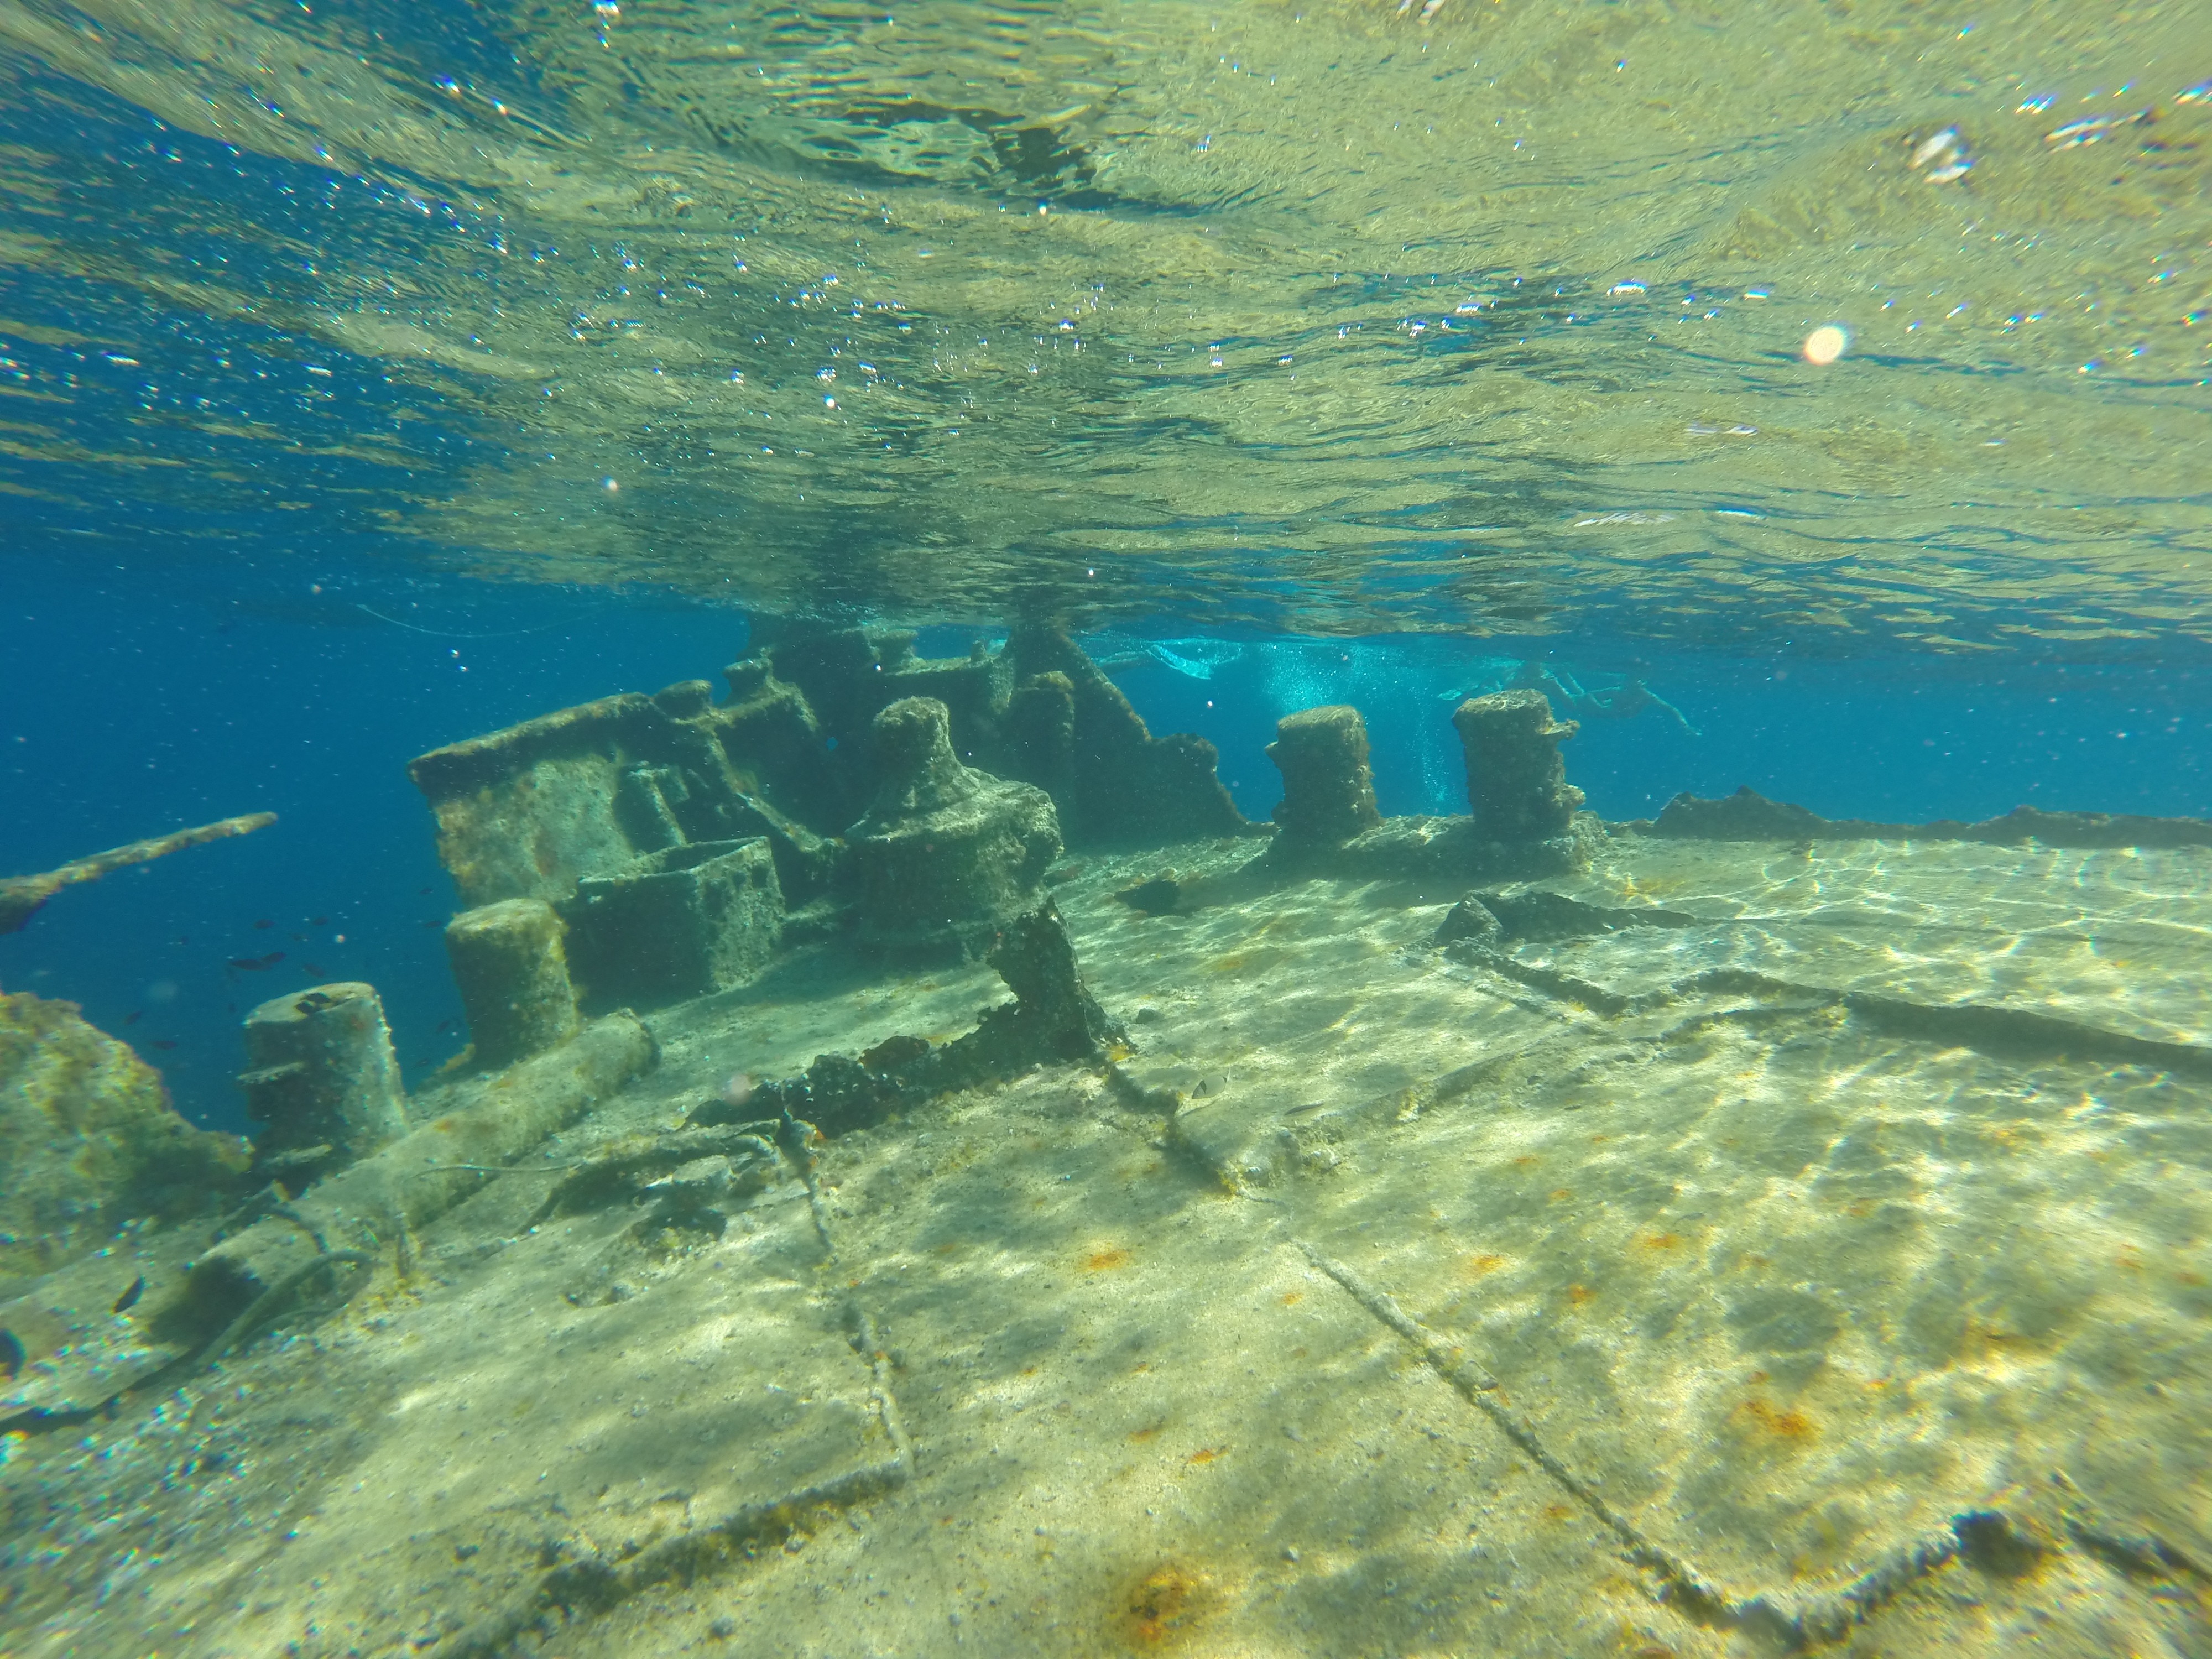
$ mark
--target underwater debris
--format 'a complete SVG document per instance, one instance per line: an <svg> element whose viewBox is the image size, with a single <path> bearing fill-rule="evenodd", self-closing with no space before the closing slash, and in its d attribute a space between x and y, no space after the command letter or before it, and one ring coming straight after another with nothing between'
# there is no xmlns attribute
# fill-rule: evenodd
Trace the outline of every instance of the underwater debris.
<svg viewBox="0 0 2212 1659"><path fill-rule="evenodd" d="M1516 941L1554 941L1592 937L1633 927L1680 929L1705 925L1704 919L1683 913L1653 908L1630 908L1599 906L1540 889L1510 894L1489 891L1470 894L1462 905L1473 905L1494 919L1503 937Z"/></svg>
<svg viewBox="0 0 2212 1659"><path fill-rule="evenodd" d="M466 911L447 925L445 938L450 965L465 1008L476 1064L487 1068L501 1067L568 1040L578 1028L578 1012L563 947L564 926L552 907L542 900L517 898Z"/></svg>
<svg viewBox="0 0 2212 1659"><path fill-rule="evenodd" d="M1156 738L1121 691L1059 625L1031 623L1014 628L1002 654L1012 659L1018 687L1056 676L1066 682L1066 749L1062 754L1032 757L1048 776L1066 776L1068 794L1054 797L1070 845L1147 842L1157 845L1229 836L1266 834L1239 812L1217 775L1218 752L1211 742L1189 733ZM1031 771L1012 775L1036 778Z"/></svg>
<svg viewBox="0 0 2212 1659"><path fill-rule="evenodd" d="M237 817L141 841L70 862L53 870L34 875L0 879L0 935L20 931L52 896L66 886L96 880L118 869L155 860L199 844L254 832L277 821L275 813L263 812Z"/></svg>
<svg viewBox="0 0 2212 1659"><path fill-rule="evenodd" d="M1382 822L1373 790L1366 727L1357 708L1334 704L1296 712L1278 721L1277 738L1265 750L1282 775L1285 796L1273 814L1280 832L1269 849L1272 860L1297 861L1329 851Z"/></svg>
<svg viewBox="0 0 2212 1659"><path fill-rule="evenodd" d="M49 1273L84 1252L107 1245L125 1223L137 1218L185 1216L210 1206L235 1186L246 1157L236 1138L194 1128L173 1110L160 1076L126 1045L86 1023L76 1005L22 993L0 995L0 1279Z"/></svg>
<svg viewBox="0 0 2212 1659"><path fill-rule="evenodd" d="M1182 896L1182 884L1171 877L1159 877L1115 892L1115 897L1132 909L1146 915L1171 914L1176 910Z"/></svg>
<svg viewBox="0 0 2212 1659"><path fill-rule="evenodd" d="M877 819L887 784L874 722L893 705L920 698L943 708L945 751L960 774L987 779L1003 805L1021 786L1042 791L1059 836L1079 842L1162 842L1269 832L1242 817L1218 779L1214 746L1194 735L1154 738L1118 689L1058 625L1024 624L995 653L979 642L964 658L921 659L910 630L792 629L723 671L730 695L718 707L707 681L683 681L649 697L631 692L576 706L419 756L408 769L436 817L439 854L467 907L538 897L562 908L575 980L604 1007L624 968L593 960L594 948L625 929L593 930L572 902L586 880L619 880L656 855L673 868L684 848L765 839L797 939L825 938L842 930L847 895L883 878L890 842L862 850L854 872L846 826ZM975 946L997 923L1034 900L1034 887L944 906L895 878L863 923L884 942Z"/></svg>
<svg viewBox="0 0 2212 1659"><path fill-rule="evenodd" d="M1620 825L1658 837L1714 841L1909 840L1956 841L2004 846L2021 846L2032 840L2047 846L2084 849L2171 848L2212 846L2212 819L2081 812L2052 812L2023 805L1999 817L1980 821L1936 820L1917 824L1825 818L1800 805L1771 800L1746 786L1729 797L1704 799L1684 792L1671 799L1656 820Z"/></svg>
<svg viewBox="0 0 2212 1659"><path fill-rule="evenodd" d="M212 1247L195 1261L179 1288L139 1315L155 1329L168 1331L196 1347L230 1325L269 1292L291 1285L346 1249L374 1254L398 1236L442 1213L598 1101L652 1067L659 1055L653 1036L634 1016L619 1012L586 1025L567 1044L522 1062L497 1078L465 1085L457 1091L463 1103L428 1121L371 1155L326 1176Z"/></svg>
<svg viewBox="0 0 2212 1659"><path fill-rule="evenodd" d="M1547 699L1540 691L1507 690L1462 702L1451 718L1464 745L1470 805L1478 830L1486 839L1503 842L1537 841L1565 835L1584 799L1583 792L1568 784L1557 744L1579 732L1578 722L1556 720Z"/></svg>
<svg viewBox="0 0 2212 1659"><path fill-rule="evenodd" d="M892 703L877 714L872 727L882 781L871 811L847 832L848 860L857 895L862 937L873 944L905 949L952 950L969 956L996 936L1000 927L1036 901L1043 875L1061 850L1057 814L1049 796L1036 786L1004 781L963 766L951 748L949 708L935 698L912 697Z"/></svg>
<svg viewBox="0 0 2212 1659"><path fill-rule="evenodd" d="M859 1056L820 1054L801 1077L758 1083L738 1103L716 1096L692 1110L686 1127L727 1125L769 1113L817 1124L827 1133L844 1133L947 1091L1014 1075L1036 1064L1103 1059L1110 1044L1127 1042L1123 1027L1097 1003L1082 980L1072 943L1055 905L1048 900L1001 928L986 958L1014 993L1017 1000L985 1011L974 1030L942 1045L905 1035L887 1039Z"/></svg>
<svg viewBox="0 0 2212 1659"><path fill-rule="evenodd" d="M677 844L735 839L755 835L763 815L750 800L724 745L745 742L760 722L753 708L715 708L706 682L684 682L653 698L631 692L568 708L419 757L409 764L410 775L428 799L437 821L440 857L470 908L509 898L567 899L582 877L613 874ZM775 726L787 712L789 696L770 702L764 723ZM805 850L793 837L794 875L804 880Z"/></svg>
<svg viewBox="0 0 2212 1659"><path fill-rule="evenodd" d="M1482 901L1481 894L1469 893L1449 909L1432 938L1438 945L1460 942L1479 949L1490 949L1504 939L1504 929L1498 916Z"/></svg>
<svg viewBox="0 0 2212 1659"><path fill-rule="evenodd" d="M1322 868L1340 878L1462 882L1539 878L1586 867L1604 830L1594 814L1579 811L1583 793L1566 783L1556 744L1580 729L1574 721L1557 722L1543 694L1522 689L1465 700L1453 716L1465 747L1472 817L1415 815L1375 819L1342 841L1301 839L1283 826L1291 850L1273 847L1239 872L1258 881ZM1293 716L1284 726L1298 734L1285 755L1323 743L1308 727L1329 729L1334 781L1324 783L1322 769L1298 785L1299 789L1334 793L1334 807L1313 811L1338 829L1364 818L1363 795L1371 811L1371 787L1364 783L1364 727L1355 710L1307 710L1327 720Z"/></svg>
<svg viewBox="0 0 2212 1659"><path fill-rule="evenodd" d="M763 836L746 840L695 842L670 847L614 872L582 878L574 898L556 907L568 927L568 951L592 1006L653 1006L749 983L765 969L781 940L785 904L769 842Z"/></svg>
<svg viewBox="0 0 2212 1659"><path fill-rule="evenodd" d="M341 981L273 999L256 1007L243 1024L250 1069L239 1077L249 1119L261 1127L254 1142L256 1174L270 1179L280 1155L309 1153L309 1158L287 1159L284 1182L293 1187L335 1165L354 1162L398 1138L408 1127L405 1098L380 999L369 984Z"/></svg>
<svg viewBox="0 0 2212 1659"><path fill-rule="evenodd" d="M691 1207L703 1207L710 1197L736 1202L764 1187L780 1162L776 1148L758 1132L777 1127L773 1120L731 1127L686 1127L659 1135L627 1137L574 1165L545 1167L566 1170L529 1219L534 1226L554 1216L649 1195L684 1201Z"/></svg>

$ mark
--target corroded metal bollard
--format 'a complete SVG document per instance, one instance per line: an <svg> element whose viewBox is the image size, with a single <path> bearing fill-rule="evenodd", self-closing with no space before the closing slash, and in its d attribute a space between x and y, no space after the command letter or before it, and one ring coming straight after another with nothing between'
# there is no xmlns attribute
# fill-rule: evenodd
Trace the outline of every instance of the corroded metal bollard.
<svg viewBox="0 0 2212 1659"><path fill-rule="evenodd" d="M246 1113L263 1130L254 1137L257 1166L269 1167L283 1154L300 1154L293 1162L303 1169L351 1163L396 1139L408 1129L404 1095L381 1003L374 988L362 982L337 982L273 999L256 1008L244 1022L244 1036L251 1067L239 1080L247 1095Z"/></svg>
<svg viewBox="0 0 2212 1659"><path fill-rule="evenodd" d="M1555 720L1548 700L1540 691L1505 690L1462 702L1451 717L1464 744L1469 800L1478 834L1498 843L1530 842L1566 835L1584 798L1582 791L1568 784L1557 744L1580 731L1578 722Z"/></svg>
<svg viewBox="0 0 2212 1659"><path fill-rule="evenodd" d="M486 1067L502 1067L569 1040L578 1030L577 1007L564 951L564 927L551 905L539 899L513 899L471 909L454 918L444 930L447 952L467 1018L477 1063Z"/></svg>
<svg viewBox="0 0 2212 1659"><path fill-rule="evenodd" d="M1310 848L1334 848L1382 822L1373 788L1366 727L1357 708L1334 704L1297 711L1279 720L1276 740L1265 751L1283 775L1284 798L1273 814L1284 840Z"/></svg>

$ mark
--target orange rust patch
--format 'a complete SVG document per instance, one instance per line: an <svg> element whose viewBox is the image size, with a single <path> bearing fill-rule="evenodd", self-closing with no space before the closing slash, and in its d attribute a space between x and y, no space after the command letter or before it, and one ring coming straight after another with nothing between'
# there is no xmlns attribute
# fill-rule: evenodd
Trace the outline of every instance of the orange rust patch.
<svg viewBox="0 0 2212 1659"><path fill-rule="evenodd" d="M1156 1567L1133 1587L1124 1601L1123 1620L1127 1636L1137 1644L1152 1647L1188 1631L1202 1616L1211 1598L1206 1580L1195 1571L1175 1563Z"/></svg>
<svg viewBox="0 0 2212 1659"><path fill-rule="evenodd" d="M1534 1155L1522 1155L1513 1158L1512 1163L1517 1167L1533 1166L1540 1160Z"/></svg>
<svg viewBox="0 0 2212 1659"><path fill-rule="evenodd" d="M1808 1440L1815 1437L1817 1431L1812 1419L1799 1411L1781 1409L1758 1396L1746 1401L1739 1409L1740 1413L1777 1437L1796 1440Z"/></svg>
<svg viewBox="0 0 2212 1659"><path fill-rule="evenodd" d="M1480 1252L1469 1254L1462 1259L1462 1267L1464 1276L1472 1278L1484 1276L1504 1264L1504 1257L1494 1253Z"/></svg>
<svg viewBox="0 0 2212 1659"><path fill-rule="evenodd" d="M1580 1284L1574 1284L1569 1287L1567 1296L1571 1305L1579 1308L1595 1299L1598 1292L1595 1290Z"/></svg>
<svg viewBox="0 0 2212 1659"><path fill-rule="evenodd" d="M1551 1201L1563 1201L1571 1200L1573 1195L1570 1189L1559 1188L1552 1191L1548 1195Z"/></svg>
<svg viewBox="0 0 2212 1659"><path fill-rule="evenodd" d="M1092 1253L1085 1258L1084 1266L1088 1271L1099 1272L1116 1269L1128 1265L1133 1260L1129 1251L1117 1247L1109 1247Z"/></svg>
<svg viewBox="0 0 2212 1659"><path fill-rule="evenodd" d="M1673 1250L1680 1246L1682 1241L1678 1235L1671 1232L1662 1232L1643 1236L1636 1240L1637 1247L1650 1252L1659 1253Z"/></svg>
<svg viewBox="0 0 2212 1659"><path fill-rule="evenodd" d="M1293 1305L1303 1299L1303 1291L1293 1290L1282 1295L1279 1299L1281 1304L1286 1306Z"/></svg>
<svg viewBox="0 0 2212 1659"><path fill-rule="evenodd" d="M1185 1461L1188 1465L1199 1465L1218 1460L1223 1454L1218 1449L1201 1448L1188 1455Z"/></svg>
<svg viewBox="0 0 2212 1659"><path fill-rule="evenodd" d="M1127 1437L1133 1443L1141 1443L1155 1438L1161 1433L1164 1425L1156 1423L1132 1432Z"/></svg>
<svg viewBox="0 0 2212 1659"><path fill-rule="evenodd" d="M1563 1504L1554 1503L1546 1506L1544 1512L1546 1517L1556 1522L1571 1519L1576 1512L1572 1507Z"/></svg>

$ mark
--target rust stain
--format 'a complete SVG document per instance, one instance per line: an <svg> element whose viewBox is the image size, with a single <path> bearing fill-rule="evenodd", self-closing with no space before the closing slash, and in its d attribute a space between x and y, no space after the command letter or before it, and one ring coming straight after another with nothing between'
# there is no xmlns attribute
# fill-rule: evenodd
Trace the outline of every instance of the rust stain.
<svg viewBox="0 0 2212 1659"><path fill-rule="evenodd" d="M1503 1266L1505 1259L1500 1255L1486 1252L1471 1253L1463 1258L1462 1265L1463 1275L1472 1278L1483 1276Z"/></svg>
<svg viewBox="0 0 2212 1659"><path fill-rule="evenodd" d="M1293 1305L1304 1298L1302 1291L1294 1290L1285 1293L1279 1298L1281 1304L1286 1306Z"/></svg>
<svg viewBox="0 0 2212 1659"><path fill-rule="evenodd" d="M1224 1454L1218 1449L1210 1448L1202 1448L1190 1454L1184 1461L1189 1465L1199 1465L1216 1461Z"/></svg>
<svg viewBox="0 0 2212 1659"><path fill-rule="evenodd" d="M1117 1247L1109 1247L1094 1252L1085 1258L1084 1267L1091 1272L1103 1272L1120 1268L1129 1265L1133 1259L1128 1250Z"/></svg>
<svg viewBox="0 0 2212 1659"><path fill-rule="evenodd" d="M1152 1648L1188 1632L1202 1617L1211 1600L1210 1587L1205 1577L1191 1568L1170 1562L1151 1571L1124 1597L1122 1621L1126 1634L1134 1644Z"/></svg>
<svg viewBox="0 0 2212 1659"><path fill-rule="evenodd" d="M1637 1247L1653 1253L1662 1253L1673 1250L1680 1246L1682 1241L1679 1236L1671 1231L1644 1235L1636 1241Z"/></svg>
<svg viewBox="0 0 2212 1659"><path fill-rule="evenodd" d="M1598 1292L1595 1290L1580 1284L1570 1285L1567 1294L1571 1304L1577 1308L1584 1306L1596 1298Z"/></svg>
<svg viewBox="0 0 2212 1659"><path fill-rule="evenodd" d="M1797 1410L1779 1408L1762 1398L1752 1397L1738 1408L1741 1414L1778 1438L1795 1440L1809 1440L1816 1436L1817 1429L1810 1417Z"/></svg>

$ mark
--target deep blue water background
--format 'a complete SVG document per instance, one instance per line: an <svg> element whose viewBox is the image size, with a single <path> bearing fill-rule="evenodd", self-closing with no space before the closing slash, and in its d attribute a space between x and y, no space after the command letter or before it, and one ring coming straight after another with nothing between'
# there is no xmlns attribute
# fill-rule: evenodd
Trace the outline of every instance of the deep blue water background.
<svg viewBox="0 0 2212 1659"><path fill-rule="evenodd" d="M0 987L70 1000L162 1068L180 1110L203 1124L239 1129L237 1022L259 1000L322 980L364 978L381 991L411 1080L465 1043L440 935L455 896L435 858L430 816L403 769L422 751L594 696L708 677L744 650L746 616L659 594L475 583L336 559L318 574L240 560L118 567L112 556L1 554L0 873L23 873L185 824L267 809L278 824L64 892L21 933L0 939ZM1450 709L1460 691L1488 689L1514 658L1543 658L1595 684L1632 673L1682 710L1698 737L1655 709L1626 720L1590 720L1566 749L1570 775L1609 819L1651 815L1678 789L1717 795L1744 784L1826 814L1908 821L1989 816L2016 805L2212 816L2204 714L2212 669L2154 662L1801 656L1784 641L1766 658L1674 653L1587 635L1524 641L1398 635L1360 640L1255 640L1201 680L1133 649L1128 636L1093 642L1155 731L1197 731L1219 745L1224 778L1249 816L1266 817L1279 794L1263 750L1281 713L1326 701L1360 706L1373 738L1377 790L1386 812L1465 810ZM971 635L939 629L921 641L930 655L961 651ZM276 951L284 960L258 971L228 965Z"/></svg>

